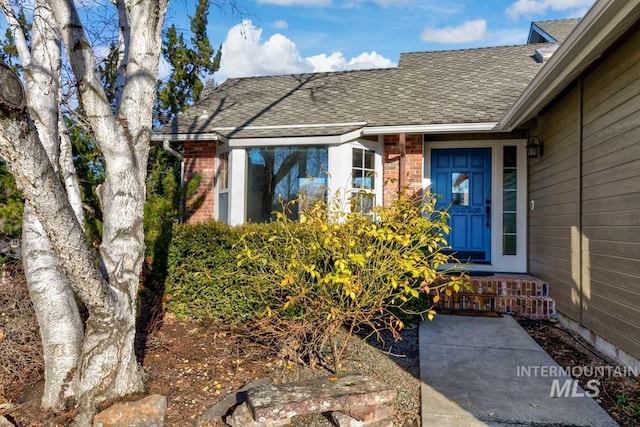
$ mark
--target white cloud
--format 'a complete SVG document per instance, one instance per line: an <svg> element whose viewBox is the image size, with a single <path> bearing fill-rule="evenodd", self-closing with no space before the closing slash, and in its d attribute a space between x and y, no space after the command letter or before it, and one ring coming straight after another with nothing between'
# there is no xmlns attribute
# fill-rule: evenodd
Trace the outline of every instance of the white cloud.
<svg viewBox="0 0 640 427"><path fill-rule="evenodd" d="M521 16L530 17L542 14L550 9L556 11L568 11L573 10L572 16L577 16L576 12L586 12L590 6L592 6L595 0L518 0L509 6L505 12L512 19L516 19Z"/></svg>
<svg viewBox="0 0 640 427"><path fill-rule="evenodd" d="M218 75L229 77L241 77L259 75L267 75L291 72L296 73L309 71L309 64L301 58L294 43L282 35L276 33L263 43L261 41L262 29L255 27L250 20L246 20L230 29L225 40L222 45L222 55L220 67L215 79L219 81Z"/></svg>
<svg viewBox="0 0 640 427"><path fill-rule="evenodd" d="M397 66L394 62L375 52L365 52L347 60L341 52L336 52L329 54L324 53L305 58L301 56L294 42L280 34L275 34L265 41L261 40L262 30L254 25L250 20L246 20L230 29L225 40L222 45L222 54L220 68L215 75L215 80L220 83L228 78L283 74L332 71L388 67Z"/></svg>
<svg viewBox="0 0 640 427"><path fill-rule="evenodd" d="M397 64L389 59L384 57L373 50L372 53L364 52L350 60L347 65L347 69L360 69L383 68L389 68L397 66Z"/></svg>
<svg viewBox="0 0 640 427"><path fill-rule="evenodd" d="M352 70L395 67L397 64L389 59L382 56L373 50L372 53L364 52L353 58L348 61L341 52L335 52L329 55L323 54L315 55L306 59L313 65L313 72L333 71Z"/></svg>
<svg viewBox="0 0 640 427"><path fill-rule="evenodd" d="M268 4L280 6L292 6L296 5L305 6L326 6L331 4L333 0L258 0L258 3L264 4Z"/></svg>
<svg viewBox="0 0 640 427"><path fill-rule="evenodd" d="M457 26L453 27L433 28L429 27L424 29L421 35L423 41L447 44L466 43L479 40L485 38L487 35L487 25L485 19L479 19L477 20L467 21Z"/></svg>
<svg viewBox="0 0 640 427"><path fill-rule="evenodd" d="M279 29L287 29L288 27L288 22L284 20L276 20L272 25L274 28Z"/></svg>
<svg viewBox="0 0 640 427"><path fill-rule="evenodd" d="M325 54L320 54L306 58L311 63L313 71L337 71L344 70L347 65L347 60L341 52L335 52L329 55Z"/></svg>

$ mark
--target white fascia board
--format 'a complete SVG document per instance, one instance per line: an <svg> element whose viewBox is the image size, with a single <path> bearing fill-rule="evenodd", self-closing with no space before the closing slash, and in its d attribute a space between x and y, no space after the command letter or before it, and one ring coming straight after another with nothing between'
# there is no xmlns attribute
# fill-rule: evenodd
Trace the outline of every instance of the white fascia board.
<svg viewBox="0 0 640 427"><path fill-rule="evenodd" d="M195 142L204 141L225 141L227 139L216 133L195 133L193 134L152 134L151 141L158 142L163 142L165 141L174 142L197 141Z"/></svg>
<svg viewBox="0 0 640 427"><path fill-rule="evenodd" d="M533 118L567 86L581 74L585 69L602 55L616 40L636 22L640 13L640 0L599 0L594 5L535 77L501 120L498 125L500 129L509 131L521 124Z"/></svg>
<svg viewBox="0 0 640 427"><path fill-rule="evenodd" d="M394 126L387 126L369 127L362 130L362 135L385 135L406 133L411 134L448 133L484 132L489 132L497 130L497 122L484 122L482 123L460 123L440 124L418 125Z"/></svg>
<svg viewBox="0 0 640 427"><path fill-rule="evenodd" d="M313 136L291 137L250 138L232 138L228 140L229 146L233 148L247 148L254 147L277 146L308 146L331 145L338 145L355 140L362 135L362 129L359 129L342 135L330 136Z"/></svg>
<svg viewBox="0 0 640 427"><path fill-rule="evenodd" d="M221 141L225 142L229 139L221 135L244 130L266 130L289 129L312 129L316 128L365 126L368 122L344 122L340 123L328 123L306 124L276 125L251 126L233 127L216 127L212 128L213 132L205 133L166 134L152 134L151 141L162 142L166 140L172 142L197 141ZM346 137L353 133L361 131L357 130L342 136ZM245 141L250 141L254 139L245 139ZM358 136L362 135L359 133Z"/></svg>

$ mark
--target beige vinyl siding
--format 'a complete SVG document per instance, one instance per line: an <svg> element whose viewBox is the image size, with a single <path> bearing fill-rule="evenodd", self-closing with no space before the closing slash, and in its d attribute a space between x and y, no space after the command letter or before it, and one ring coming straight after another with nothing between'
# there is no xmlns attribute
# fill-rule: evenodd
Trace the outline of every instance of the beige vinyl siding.
<svg viewBox="0 0 640 427"><path fill-rule="evenodd" d="M538 116L537 127L530 132L541 138L544 144L544 157L529 160L529 199L535 201L535 210L529 212L529 272L548 281L559 311L636 358L640 358L640 48L640 32L636 31L620 44Z"/></svg>
<svg viewBox="0 0 640 427"><path fill-rule="evenodd" d="M579 155L579 91L577 87L573 87L560 96L551 107L538 117L537 128L530 133L542 139L544 146L544 157L529 160L529 199L535 203L535 209L529 212L528 222L529 226L528 244L529 248L529 272L551 283L551 295L556 301L558 310L579 322L579 285L575 279L577 275L575 262L579 249L573 230L579 226Z"/></svg>
<svg viewBox="0 0 640 427"><path fill-rule="evenodd" d="M628 353L640 358L640 210L640 104L640 32L637 32L584 78L583 111L583 157L582 174L583 196L582 210L584 303L582 320L583 325Z"/></svg>

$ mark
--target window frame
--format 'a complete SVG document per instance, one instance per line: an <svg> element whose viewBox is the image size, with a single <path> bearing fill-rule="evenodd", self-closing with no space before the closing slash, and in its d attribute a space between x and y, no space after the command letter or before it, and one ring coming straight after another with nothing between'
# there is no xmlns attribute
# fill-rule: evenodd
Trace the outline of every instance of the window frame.
<svg viewBox="0 0 640 427"><path fill-rule="evenodd" d="M351 144L351 176L349 192L350 205L353 212L357 207L359 212L367 215L378 203L378 196L376 192L378 186L376 184L378 173L376 169L376 150L359 144ZM366 197L372 197L372 202L367 207L366 213L363 209L363 205L362 200ZM357 186L354 185L357 177L355 175L356 171L360 172L358 175L363 178L363 185ZM361 159L360 167L355 165L355 155L356 151L360 151ZM366 163L367 157L367 153L371 153L372 157L372 167L368 167ZM364 184L364 179L371 177L371 185L368 189ZM353 203L354 196L360 199L360 203Z"/></svg>
<svg viewBox="0 0 640 427"><path fill-rule="evenodd" d="M231 159L231 150L229 146L225 144L220 144L216 154L215 185L215 207L214 211L216 220L229 224L231 216L231 180L232 176ZM226 221L223 220L220 209L220 195L227 194L227 204ZM226 156L226 188L221 188L222 156Z"/></svg>

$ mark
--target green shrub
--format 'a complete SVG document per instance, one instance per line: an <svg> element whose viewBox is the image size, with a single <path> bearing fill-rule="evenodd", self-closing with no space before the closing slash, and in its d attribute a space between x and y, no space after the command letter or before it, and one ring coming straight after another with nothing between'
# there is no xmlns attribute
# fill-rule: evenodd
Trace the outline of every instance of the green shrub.
<svg viewBox="0 0 640 427"><path fill-rule="evenodd" d="M339 207L320 203L301 213L299 222L290 220L285 213L279 213L268 234L262 229L250 230L244 233L239 244L238 265L260 301L262 318L257 333L263 338L295 351L298 357L321 360L326 344L330 346L335 369L339 369L339 358L349 342L336 343L332 340L346 324L351 331L360 326L367 326L373 330L388 329L395 333L405 325L396 313L420 306L414 302L432 293L458 291L462 284L461 276L446 276L445 264L458 262L441 251L447 245L445 236L448 232L447 213L435 211L435 200L430 197L420 203L402 194L391 206L376 208L372 215L357 213L340 213ZM426 306L420 313L432 318L435 312Z"/></svg>
<svg viewBox="0 0 640 427"><path fill-rule="evenodd" d="M243 276L237 274L236 257L233 246L245 228L231 228L223 224L213 221L195 225L175 225L168 258L168 273L165 285L166 307L178 316L199 319L215 319L231 322L243 321L253 316L256 296L252 289L252 283Z"/></svg>

